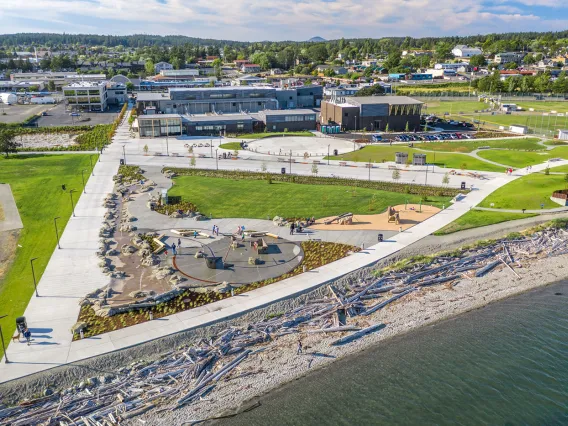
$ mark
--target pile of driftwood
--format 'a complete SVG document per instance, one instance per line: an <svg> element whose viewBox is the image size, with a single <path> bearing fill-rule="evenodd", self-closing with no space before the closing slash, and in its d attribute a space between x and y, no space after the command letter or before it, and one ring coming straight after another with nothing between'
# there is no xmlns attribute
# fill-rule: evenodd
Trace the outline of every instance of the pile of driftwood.
<svg viewBox="0 0 568 426"><path fill-rule="evenodd" d="M163 355L156 361L147 362L139 361L110 374L89 378L73 387L54 393L46 389L45 397L24 401L14 407L0 407L0 424L16 426L31 425L118 425L122 421L152 410L158 411L175 409L197 401L227 380L255 373L239 367L244 360L264 350L266 343L281 336L297 333L338 333L338 338L330 345L340 345L382 328L383 324L369 324L364 318L395 301L424 287L441 284L454 285L464 278L473 279L484 275L497 267L507 268L514 274L523 261L568 253L568 232L561 229L549 229L530 236L504 240L439 257L427 262L418 263L401 270L394 270L380 275L372 274L356 282L345 280L343 285L329 285L327 296L319 299L308 299L297 308L243 327L228 328L208 341L202 340L191 346L182 347ZM360 323L368 326L361 329Z"/></svg>

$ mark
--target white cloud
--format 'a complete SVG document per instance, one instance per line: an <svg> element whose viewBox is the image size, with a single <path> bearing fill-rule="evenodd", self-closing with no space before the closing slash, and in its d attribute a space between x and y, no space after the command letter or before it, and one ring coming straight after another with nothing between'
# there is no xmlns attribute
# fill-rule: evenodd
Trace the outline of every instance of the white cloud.
<svg viewBox="0 0 568 426"><path fill-rule="evenodd" d="M456 34L461 35L492 31L497 32L547 29L546 21L502 0L496 0L494 5L482 5L476 0L461 0L458 4L453 0L383 0L379 3L373 0L339 0L328 2L320 0L300 1L292 0L168 0L166 5L154 0L147 0L141 4L131 0L2 0L0 19L3 23L3 32L35 31L28 18L42 18L36 31L79 32L111 34L146 33L173 34L241 40L280 40L285 39L302 40L317 34L327 38L352 37L423 36ZM556 5L562 3L555 0L521 0L515 4Z"/></svg>

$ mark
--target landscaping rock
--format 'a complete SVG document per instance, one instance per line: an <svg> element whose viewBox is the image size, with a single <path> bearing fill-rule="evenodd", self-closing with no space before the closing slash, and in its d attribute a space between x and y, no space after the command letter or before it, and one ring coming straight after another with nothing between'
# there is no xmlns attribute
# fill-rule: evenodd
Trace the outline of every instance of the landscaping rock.
<svg viewBox="0 0 568 426"><path fill-rule="evenodd" d="M127 244L123 244L121 248L121 252L122 254L127 256L132 254L136 252L137 250L137 248L133 246Z"/></svg>
<svg viewBox="0 0 568 426"><path fill-rule="evenodd" d="M174 211L170 216L172 218L182 218L182 213L181 215L178 211Z"/></svg>
<svg viewBox="0 0 568 426"><path fill-rule="evenodd" d="M177 286L181 283L187 280L185 278L178 275L173 275L170 279L170 283L175 286Z"/></svg>
<svg viewBox="0 0 568 426"><path fill-rule="evenodd" d="M146 266L154 266L160 264L160 260L158 256L151 254L148 256L146 256L142 259L141 264L141 265Z"/></svg>
<svg viewBox="0 0 568 426"><path fill-rule="evenodd" d="M73 334L77 334L81 332L79 331L86 329L87 327L87 323L85 322L79 321L81 322L76 322L71 328L71 333Z"/></svg>
<svg viewBox="0 0 568 426"><path fill-rule="evenodd" d="M163 279L175 273L175 270L169 266L163 266L161 267L156 267L153 272L154 276L158 279Z"/></svg>

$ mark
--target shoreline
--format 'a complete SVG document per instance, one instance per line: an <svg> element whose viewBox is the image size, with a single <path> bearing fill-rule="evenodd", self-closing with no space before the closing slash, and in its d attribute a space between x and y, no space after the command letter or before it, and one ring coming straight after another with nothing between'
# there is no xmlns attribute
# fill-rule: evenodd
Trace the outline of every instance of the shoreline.
<svg viewBox="0 0 568 426"><path fill-rule="evenodd" d="M516 270L522 278L518 279L507 269L497 270L485 276L473 280L463 279L451 289L440 286L428 289L420 294L412 294L369 316L369 324L382 322L388 326L384 329L342 346L329 346L338 336L331 333L327 335L317 334L302 334L302 340L306 353L302 355L295 355L297 335L284 336L265 345L263 352L244 361L237 370L236 377L230 378L212 393L191 405L167 412L147 414L141 418L151 425L176 425L196 419L212 421L214 417L234 415L255 405L256 400L273 391L320 369L332 366L334 361L358 354L381 343L385 343L396 337L400 337L409 332L447 320L457 316L568 278L568 269L564 270L568 258L568 254L534 261L522 268ZM133 425L139 421L133 420L124 424Z"/></svg>

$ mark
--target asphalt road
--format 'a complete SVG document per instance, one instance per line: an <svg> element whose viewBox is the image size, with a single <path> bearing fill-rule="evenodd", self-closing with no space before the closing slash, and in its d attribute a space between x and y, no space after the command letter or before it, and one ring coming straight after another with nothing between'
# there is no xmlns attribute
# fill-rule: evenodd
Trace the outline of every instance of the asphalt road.
<svg viewBox="0 0 568 426"><path fill-rule="evenodd" d="M109 111L101 112L82 112L79 117L73 117L66 110L66 105L60 104L55 107L50 109L47 116L41 117L37 122L39 127L61 126L72 125L86 125L111 124L116 118L121 108L113 108Z"/></svg>

